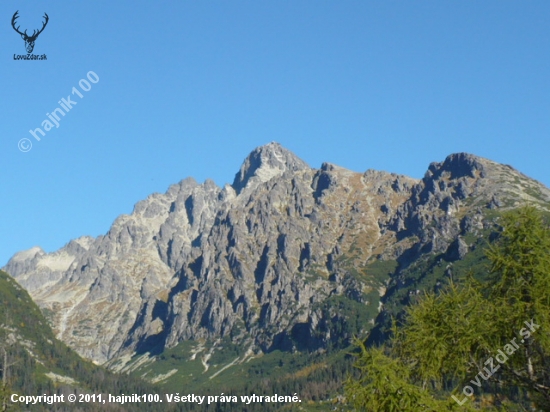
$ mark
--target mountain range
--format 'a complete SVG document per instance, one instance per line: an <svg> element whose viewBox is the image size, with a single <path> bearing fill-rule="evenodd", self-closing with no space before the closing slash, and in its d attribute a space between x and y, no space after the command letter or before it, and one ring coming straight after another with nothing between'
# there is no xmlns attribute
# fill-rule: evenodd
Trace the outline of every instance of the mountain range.
<svg viewBox="0 0 550 412"><path fill-rule="evenodd" d="M204 384L232 376L246 379L274 359L296 359L295 371L325 367L350 345L354 336L384 339L387 320L423 290L436 290L450 278L483 260L482 245L491 241L501 212L528 203L548 212L550 205L550 189L511 167L465 153L450 154L444 161L430 164L422 180L370 169L361 174L326 162L317 170L275 142L256 148L244 161L231 184L220 188L210 179L200 184L190 177L169 187L164 194L155 193L136 204L131 214L118 216L105 236L76 238L55 252L47 253L38 246L15 254L3 269L32 296L51 326L56 337L86 359L117 372L131 373L157 384ZM301 358L318 360L310 364L297 361Z"/></svg>

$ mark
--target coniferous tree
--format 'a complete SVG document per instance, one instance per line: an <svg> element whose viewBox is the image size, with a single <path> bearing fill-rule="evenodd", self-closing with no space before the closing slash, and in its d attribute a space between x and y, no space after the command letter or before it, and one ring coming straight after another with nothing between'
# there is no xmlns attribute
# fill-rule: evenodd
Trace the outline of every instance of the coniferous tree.
<svg viewBox="0 0 550 412"><path fill-rule="evenodd" d="M405 323L393 327L393 337L384 349L360 346L361 352L355 365L360 371L359 379L347 379L346 392L349 403L358 409L377 412L406 411L453 410L458 407L462 410L490 410L503 407L507 410L522 410L534 403L539 410L550 411L550 231L544 222L541 213L531 206L504 215L499 241L486 251L492 267L488 282L479 282L470 277L461 285L452 284L440 294L429 293L406 310ZM449 402L449 395L454 395L458 402Z"/></svg>

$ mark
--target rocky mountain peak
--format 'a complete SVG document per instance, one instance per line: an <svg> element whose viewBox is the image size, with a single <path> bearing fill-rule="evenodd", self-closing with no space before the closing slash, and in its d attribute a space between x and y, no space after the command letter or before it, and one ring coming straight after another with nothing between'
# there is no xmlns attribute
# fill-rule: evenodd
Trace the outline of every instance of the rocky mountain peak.
<svg viewBox="0 0 550 412"><path fill-rule="evenodd" d="M495 163L486 159L466 153L457 153L449 155L443 162L435 162L431 163L427 173L429 177L437 178L447 173L451 179L457 179L463 177L468 177L472 178L477 177L476 172L480 174L480 177L485 177L486 167Z"/></svg>
<svg viewBox="0 0 550 412"><path fill-rule="evenodd" d="M14 261L23 261L28 260L33 258L38 254L43 256L44 252L39 246L35 246L31 248L30 249L18 252L11 258Z"/></svg>
<svg viewBox="0 0 550 412"><path fill-rule="evenodd" d="M289 171L293 172L299 170L310 169L309 165L288 150L282 147L279 143L273 142L259 147L250 153L243 163L239 171L236 175L232 186L238 194L245 188L255 186L260 183L266 182L275 177L281 176L284 172Z"/></svg>

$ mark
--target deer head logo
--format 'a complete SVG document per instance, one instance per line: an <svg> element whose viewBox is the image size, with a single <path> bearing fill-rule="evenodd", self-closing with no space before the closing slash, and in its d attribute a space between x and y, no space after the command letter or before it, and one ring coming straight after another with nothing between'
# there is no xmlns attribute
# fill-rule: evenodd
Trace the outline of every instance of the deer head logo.
<svg viewBox="0 0 550 412"><path fill-rule="evenodd" d="M48 14L44 13L45 22L43 23L43 27L39 30L34 30L32 35L30 37L27 33L27 29L25 32L21 32L19 29L20 26L16 27L16 20L19 16L18 15L18 11L16 11L13 16L11 22L14 29L17 33L21 35L22 38L25 42L25 47L28 54L33 52L35 42L39 34L43 31L47 24L49 19Z"/></svg>

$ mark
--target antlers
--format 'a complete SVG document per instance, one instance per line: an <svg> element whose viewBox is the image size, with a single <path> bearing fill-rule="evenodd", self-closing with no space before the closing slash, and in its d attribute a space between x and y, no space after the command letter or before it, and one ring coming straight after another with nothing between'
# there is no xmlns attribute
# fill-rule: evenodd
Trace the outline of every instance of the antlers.
<svg viewBox="0 0 550 412"><path fill-rule="evenodd" d="M43 23L43 27L39 30L38 31L34 30L32 35L30 36L27 35L27 29L23 34L19 29L20 26L16 27L15 26L16 20L19 16L18 15L18 11L16 11L13 16L11 21L12 25L12 26L16 32L28 39L36 39L37 36L43 31L47 24L49 20L47 13L44 13L45 22Z"/></svg>
<svg viewBox="0 0 550 412"><path fill-rule="evenodd" d="M20 26L19 25L16 29L15 24L15 22L18 17L18 11L16 11L13 16L12 19L11 24L12 22L12 26L16 32L23 36L23 35L26 36L26 31L25 29L25 33L20 32L19 29Z"/></svg>
<svg viewBox="0 0 550 412"><path fill-rule="evenodd" d="M47 13L44 13L45 23L44 21L43 26L35 35L34 32L32 37L36 37L43 31L47 24L49 20Z"/></svg>

